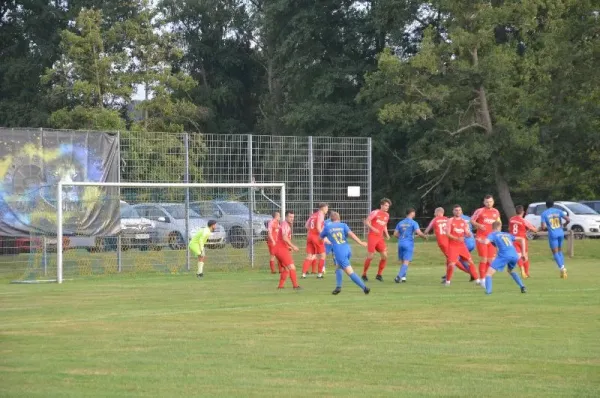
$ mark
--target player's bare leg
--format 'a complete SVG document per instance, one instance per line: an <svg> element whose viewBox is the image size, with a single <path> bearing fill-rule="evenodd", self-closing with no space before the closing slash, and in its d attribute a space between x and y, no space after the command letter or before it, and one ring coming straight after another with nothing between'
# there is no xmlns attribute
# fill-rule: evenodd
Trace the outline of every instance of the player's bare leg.
<svg viewBox="0 0 600 398"><path fill-rule="evenodd" d="M381 252L380 253L380 260L378 268L378 272L376 278L377 281L383 282L382 274L385 268L387 263L388 255L387 249L386 249Z"/></svg>
<svg viewBox="0 0 600 398"><path fill-rule="evenodd" d="M316 258L316 255L311 253L307 253L307 255L304 261L302 269L302 279L306 278L306 274L307 274L311 266L311 265Z"/></svg>
<svg viewBox="0 0 600 398"><path fill-rule="evenodd" d="M316 259L318 260L318 272L317 277L318 279L322 279L323 277L323 269L325 265L326 255L326 253L324 252L316 255Z"/></svg>
<svg viewBox="0 0 600 398"><path fill-rule="evenodd" d="M362 280L366 282L368 281L367 273L371 263L375 255L375 252L368 252L364 264L362 276Z"/></svg>

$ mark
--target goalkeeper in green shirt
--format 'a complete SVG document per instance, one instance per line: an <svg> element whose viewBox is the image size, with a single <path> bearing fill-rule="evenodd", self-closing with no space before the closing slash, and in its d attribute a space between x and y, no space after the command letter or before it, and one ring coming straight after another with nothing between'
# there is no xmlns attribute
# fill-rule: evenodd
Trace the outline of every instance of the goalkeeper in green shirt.
<svg viewBox="0 0 600 398"><path fill-rule="evenodd" d="M196 232L189 243L189 248L192 253L198 258L198 266L197 277L203 277L203 271L205 255L205 249L204 247L209 238L211 234L216 228L217 224L215 220L209 220L207 226L200 229Z"/></svg>

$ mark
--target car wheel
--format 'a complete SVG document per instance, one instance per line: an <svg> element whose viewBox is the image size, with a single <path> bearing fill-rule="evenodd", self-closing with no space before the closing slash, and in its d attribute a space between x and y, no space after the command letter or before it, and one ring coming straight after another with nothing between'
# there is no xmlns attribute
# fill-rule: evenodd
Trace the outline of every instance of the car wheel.
<svg viewBox="0 0 600 398"><path fill-rule="evenodd" d="M584 230L581 226L574 226L573 225L572 230L574 233L574 238L577 239L582 239L585 237Z"/></svg>
<svg viewBox="0 0 600 398"><path fill-rule="evenodd" d="M180 233L176 232L171 232L168 236L168 241L169 247L173 250L181 250L183 247L183 238Z"/></svg>
<svg viewBox="0 0 600 398"><path fill-rule="evenodd" d="M229 236L229 240L233 248L244 248L248 246L248 240L245 232L243 228L235 226L230 229Z"/></svg>

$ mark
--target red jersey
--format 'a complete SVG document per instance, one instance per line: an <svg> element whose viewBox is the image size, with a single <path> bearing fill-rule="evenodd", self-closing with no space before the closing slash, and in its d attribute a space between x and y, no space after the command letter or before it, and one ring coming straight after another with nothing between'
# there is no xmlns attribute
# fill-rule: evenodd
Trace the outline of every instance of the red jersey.
<svg viewBox="0 0 600 398"><path fill-rule="evenodd" d="M389 213L385 212L381 210L375 210L370 213L367 219L370 222L372 226L377 232L376 232L371 229L369 229L368 237L382 237L384 232L387 228L388 223L389 219Z"/></svg>
<svg viewBox="0 0 600 398"><path fill-rule="evenodd" d="M282 221L279 226L279 231L277 239L277 246L282 247L289 249L289 248L288 244L284 241L283 236L287 237L291 242L292 234L291 228L288 222L284 221Z"/></svg>
<svg viewBox="0 0 600 398"><path fill-rule="evenodd" d="M268 232L268 239L267 243L270 245L273 245L272 240L276 244L278 240L279 236L279 228L280 230L279 221L274 219L270 221L269 222L267 226Z"/></svg>
<svg viewBox="0 0 600 398"><path fill-rule="evenodd" d="M449 221L447 217L443 216L436 216L430 223L428 227L429 229L433 229L435 235L438 242L446 242L448 239L446 231L448 221Z"/></svg>
<svg viewBox="0 0 600 398"><path fill-rule="evenodd" d="M470 229L468 223L464 219L460 218L452 217L454 218L449 219L446 227L446 231L447 235L451 235L458 238L462 237L464 238L470 234ZM449 238L449 245L464 245L464 242L457 241Z"/></svg>
<svg viewBox="0 0 600 398"><path fill-rule="evenodd" d="M533 230L536 228L528 221L520 216L513 216L509 221L509 233L516 237L526 238L526 234L528 230Z"/></svg>
<svg viewBox="0 0 600 398"><path fill-rule="evenodd" d="M471 220L477 222L475 223L482 224L485 228L485 230L481 230L477 229L476 234L477 238L486 238L492 231L492 224L497 221L500 221L500 214L498 210L494 208L489 208L483 207L476 210L472 215Z"/></svg>
<svg viewBox="0 0 600 398"><path fill-rule="evenodd" d="M320 234L319 229L322 230L324 225L324 215L321 211L317 211L310 216L307 221L305 225L308 231L308 235L319 236Z"/></svg>

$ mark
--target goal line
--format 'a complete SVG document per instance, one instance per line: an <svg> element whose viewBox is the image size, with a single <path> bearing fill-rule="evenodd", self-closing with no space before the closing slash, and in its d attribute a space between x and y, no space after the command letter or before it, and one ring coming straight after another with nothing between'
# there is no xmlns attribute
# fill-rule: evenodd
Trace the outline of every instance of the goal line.
<svg viewBox="0 0 600 398"><path fill-rule="evenodd" d="M281 205L279 210L284 214L286 202L286 187L285 183L186 183L154 183L132 182L66 182L62 181L57 184L57 237L56 242L57 262L56 267L57 277L56 282L63 283L63 241L64 235L63 226L64 222L63 213L63 209L66 203L64 196L64 192L65 188L80 187L95 187L102 188L106 187L119 188L184 188L188 189L193 188L227 188L231 189L236 188L241 189L260 190L262 196L265 188L279 189ZM190 195L186 195L186 202L188 199Z"/></svg>

